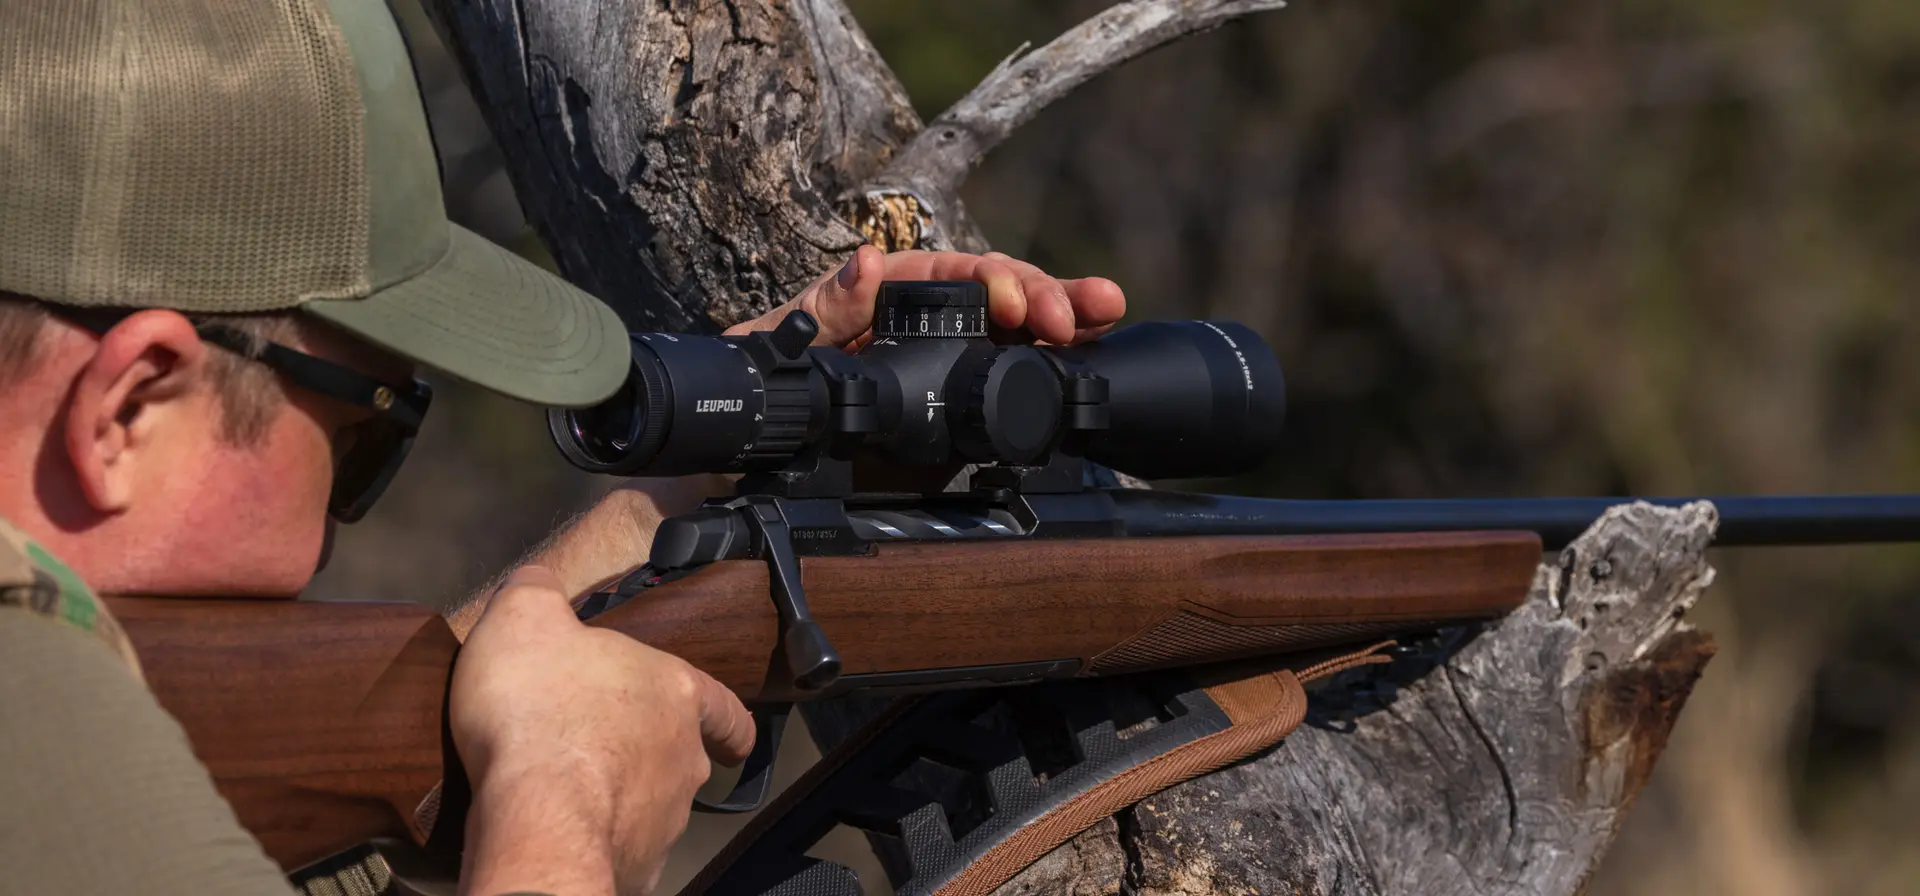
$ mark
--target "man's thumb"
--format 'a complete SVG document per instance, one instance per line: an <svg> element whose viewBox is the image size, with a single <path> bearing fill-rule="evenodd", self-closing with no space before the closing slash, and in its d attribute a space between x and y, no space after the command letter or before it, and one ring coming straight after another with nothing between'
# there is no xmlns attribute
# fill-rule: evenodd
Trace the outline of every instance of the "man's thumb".
<svg viewBox="0 0 1920 896"><path fill-rule="evenodd" d="M885 257L877 247L862 244L835 275L821 282L815 295L812 310L820 325L820 334L815 343L843 347L865 332L871 324L880 284L884 278Z"/></svg>

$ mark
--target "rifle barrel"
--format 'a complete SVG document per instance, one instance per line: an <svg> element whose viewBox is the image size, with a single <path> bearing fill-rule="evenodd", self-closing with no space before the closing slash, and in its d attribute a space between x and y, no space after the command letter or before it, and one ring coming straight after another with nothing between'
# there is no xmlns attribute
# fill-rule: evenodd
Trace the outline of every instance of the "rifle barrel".
<svg viewBox="0 0 1920 896"><path fill-rule="evenodd" d="M1778 546L1855 544L1920 541L1920 495L1862 495L1690 497L1573 497L1494 499L1297 500L1119 489L1110 491L1129 535L1286 534L1479 530L1530 530L1539 534L1546 549L1558 550L1580 535L1610 507L1638 500L1673 508L1701 499L1712 502L1720 514L1715 546Z"/></svg>

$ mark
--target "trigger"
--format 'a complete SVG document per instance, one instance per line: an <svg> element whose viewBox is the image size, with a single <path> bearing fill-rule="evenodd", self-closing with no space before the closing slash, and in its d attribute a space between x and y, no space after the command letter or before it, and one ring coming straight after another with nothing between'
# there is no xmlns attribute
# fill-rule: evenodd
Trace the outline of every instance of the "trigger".
<svg viewBox="0 0 1920 896"><path fill-rule="evenodd" d="M738 813L755 811L765 802L770 788L772 767L777 756L779 738L785 727L792 704L773 704L753 709L756 732L754 747L742 766L739 779L727 796L718 801L709 801L696 795L693 802L695 810L713 813Z"/></svg>

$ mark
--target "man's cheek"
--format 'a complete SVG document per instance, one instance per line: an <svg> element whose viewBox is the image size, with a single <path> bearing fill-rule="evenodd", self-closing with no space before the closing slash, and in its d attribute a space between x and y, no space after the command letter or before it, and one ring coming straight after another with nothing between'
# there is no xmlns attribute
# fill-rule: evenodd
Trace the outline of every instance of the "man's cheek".
<svg viewBox="0 0 1920 896"><path fill-rule="evenodd" d="M326 510L332 482L333 463L331 447L323 431L303 414L284 413L274 423L267 438L250 452L255 481L250 484L254 491L256 531L240 536L262 540L254 549L276 589L302 590L311 576L324 566L331 548L332 533Z"/></svg>

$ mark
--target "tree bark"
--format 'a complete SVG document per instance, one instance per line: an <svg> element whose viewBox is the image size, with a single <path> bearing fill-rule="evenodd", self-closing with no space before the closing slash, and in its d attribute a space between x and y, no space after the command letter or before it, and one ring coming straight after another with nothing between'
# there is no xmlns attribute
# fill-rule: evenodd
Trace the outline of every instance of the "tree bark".
<svg viewBox="0 0 1920 896"><path fill-rule="evenodd" d="M957 195L977 160L1045 105L1102 71L1169 41L1281 3L1276 0L1131 0L1117 5L1030 55L1010 57L967 97L923 129L902 88L840 0L426 0L488 119L528 218L569 279L615 306L632 329L711 333L781 303L866 241L888 249L988 249ZM1711 641L1678 621L1712 577L1703 559L1716 517L1706 504L1675 511L1637 505L1617 509L1540 573L1525 608L1471 642L1417 651L1384 670L1359 670L1318 690L1309 724L1265 756L1170 789L1094 826L1001 887L1001 892L1573 893L1589 877L1653 764L1693 682L1712 653ZM814 728L831 746L833 724Z"/></svg>
<svg viewBox="0 0 1920 896"><path fill-rule="evenodd" d="M1018 125L1095 74L1165 43L1254 11L1279 8L1282 0L1128 0L1021 60L1011 59L925 133L902 87L840 0L426 0L437 30L460 66L499 145L528 219L568 279L616 307L631 329L711 333L782 303L866 241L888 249L989 249L957 196L967 170Z"/></svg>
<svg viewBox="0 0 1920 896"><path fill-rule="evenodd" d="M1262 894L1561 894L1581 892L1655 764L1690 690L1714 652L1710 638L1680 621L1714 577L1704 558L1718 516L1707 503L1671 510L1641 503L1614 508L1553 562L1541 565L1528 603L1497 626L1456 650L1443 642L1388 666L1353 669L1315 691L1307 724L1260 758L1170 788L1091 828L1004 884L997 893Z"/></svg>
<svg viewBox="0 0 1920 896"><path fill-rule="evenodd" d="M901 87L838 0L691 2L432 0L429 8L503 150L508 172L532 225L553 253L563 276L617 308L631 329L711 333L787 299L863 241L832 203L838 188L871 170L920 125Z"/></svg>

